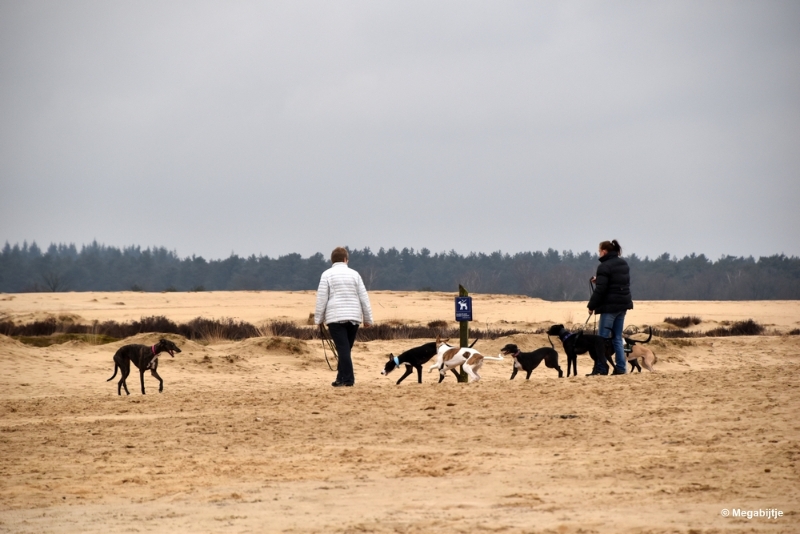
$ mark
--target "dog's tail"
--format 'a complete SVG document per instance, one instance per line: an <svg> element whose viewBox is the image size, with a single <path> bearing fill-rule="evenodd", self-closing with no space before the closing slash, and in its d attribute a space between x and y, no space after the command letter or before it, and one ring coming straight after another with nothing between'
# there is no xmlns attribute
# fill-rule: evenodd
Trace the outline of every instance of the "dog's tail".
<svg viewBox="0 0 800 534"><path fill-rule="evenodd" d="M653 327L649 326L649 335L647 339L643 341L638 341L638 343L646 344L647 343L651 340L652 336L652 328Z"/></svg>
<svg viewBox="0 0 800 534"><path fill-rule="evenodd" d="M486 356L484 354L484 360L488 360L501 361L505 359L500 354L496 357Z"/></svg>
<svg viewBox="0 0 800 534"><path fill-rule="evenodd" d="M554 345L551 339L550 335L548 335L548 340L551 346L551 348L555 349Z"/></svg>
<svg viewBox="0 0 800 534"><path fill-rule="evenodd" d="M116 375L119 368L119 367L116 361L115 360L115 365L114 374L106 381L110 381L115 378Z"/></svg>

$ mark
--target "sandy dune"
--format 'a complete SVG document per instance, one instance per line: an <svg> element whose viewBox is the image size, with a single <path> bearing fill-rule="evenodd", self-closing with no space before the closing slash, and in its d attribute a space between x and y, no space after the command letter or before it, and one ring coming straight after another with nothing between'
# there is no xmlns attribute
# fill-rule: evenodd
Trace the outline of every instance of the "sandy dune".
<svg viewBox="0 0 800 534"><path fill-rule="evenodd" d="M364 532L645 533L798 532L800 521L800 379L800 335L781 335L729 338L655 339L658 372L615 377L587 377L589 357L579 357L579 377L558 379L554 370L539 368L526 383L522 374L510 382L511 361L486 363L479 383L457 384L451 375L439 385L433 373L395 385L399 373L379 375L387 356L419 344L424 340L381 341L356 344L356 388L333 389L320 344L279 338L256 338L236 343L203 344L171 336L184 351L159 363L166 390L158 395L156 379L146 376L147 395L142 397L135 372L129 380L130 396L117 397L111 356L122 343L155 343L157 335L142 335L102 347L76 342L36 349L0 335L0 358L5 368L0 385L0 532ZM161 293L0 294L0 318L24 321L55 315L86 321L164 315L178 322L197 317L232 317L256 323L279 318L304 323L313 307L313 292ZM702 318L701 329L751 317L779 333L800 327L800 301L778 302L637 302L627 324L660 325L666 316L696 315ZM514 296L475 295L476 326L526 328L554 322L584 323L585 303L554 303ZM372 292L377 321L425 322L453 317L453 295L438 293ZM479 343L476 347L493 356L507 341L529 348L547 345L546 335L523 334ZM722 510L780 510L781 518L722 517Z"/></svg>

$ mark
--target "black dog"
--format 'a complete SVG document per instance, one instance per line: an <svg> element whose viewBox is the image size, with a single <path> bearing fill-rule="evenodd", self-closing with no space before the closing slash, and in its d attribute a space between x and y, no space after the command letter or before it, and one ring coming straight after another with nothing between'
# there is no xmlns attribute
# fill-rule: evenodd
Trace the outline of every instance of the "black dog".
<svg viewBox="0 0 800 534"><path fill-rule="evenodd" d="M154 377L159 380L159 392L163 392L163 381L157 372L158 360L160 352L168 352L172 358L175 352L182 352L173 342L161 338L158 343L152 346L133 344L122 346L115 354L113 358L115 365L114 374L106 381L110 381L116 376L118 368L121 372L121 378L118 384L118 395L121 395L121 387L125 388L126 394L130 395L126 383L126 379L129 375L131 361L139 369L140 375L142 394L145 394L144 377L145 370L149 369Z"/></svg>
<svg viewBox="0 0 800 534"><path fill-rule="evenodd" d="M402 364L406 365L405 372L395 384L399 384L416 369L418 374L418 382L422 384L422 366L432 358L436 353L436 342L431 342L408 350L396 357L392 354L389 355L389 360L381 374L387 375Z"/></svg>
<svg viewBox="0 0 800 534"><path fill-rule="evenodd" d="M569 377L572 369L573 376L577 376L577 355L580 354L588 353L595 363L591 375L606 374L597 372L599 358L604 358L606 350L605 347L606 339L598 335L588 334L581 332L572 333L566 330L562 324L557 324L550 327L546 334L549 336L557 336L561 341L567 357L567 367L568 365L567 377Z"/></svg>
<svg viewBox="0 0 800 534"><path fill-rule="evenodd" d="M555 349L546 347L537 349L532 352L524 353L519 351L517 345L513 344L508 344L500 349L501 354L513 356L514 360L513 370L510 379L513 380L520 369L526 370L526 380L528 380L533 370L544 360L546 367L556 369L558 373L559 378L563 377L563 373L558 363L558 354Z"/></svg>

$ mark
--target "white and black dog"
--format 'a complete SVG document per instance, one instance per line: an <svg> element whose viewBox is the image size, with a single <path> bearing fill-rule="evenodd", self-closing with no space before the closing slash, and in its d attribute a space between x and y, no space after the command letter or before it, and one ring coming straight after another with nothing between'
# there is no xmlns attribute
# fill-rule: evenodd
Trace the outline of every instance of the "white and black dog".
<svg viewBox="0 0 800 534"><path fill-rule="evenodd" d="M389 355L389 360L385 365L384 369L381 374L385 376L402 365L405 365L405 373L396 381L397 386L416 369L418 376L418 383L422 383L422 366L432 358L436 353L436 342L429 342L401 353L399 356ZM452 371L457 375L456 370Z"/></svg>
<svg viewBox="0 0 800 534"><path fill-rule="evenodd" d="M162 338L158 343L152 346L137 344L131 344L123 346L116 352L113 358L115 365L114 374L106 381L110 381L117 375L117 369L122 373L118 385L118 395L121 395L121 388L125 388L126 394L130 394L127 387L126 380L130 372L130 365L131 361L139 370L142 394L145 395L144 376L145 371L149 369L151 373L159 382L159 392L163 392L163 381L157 372L158 360L160 352L168 352L172 358L175 352L182 352L173 342Z"/></svg>
<svg viewBox="0 0 800 534"><path fill-rule="evenodd" d="M531 374L543 360L545 363L545 367L557 370L559 378L563 377L563 373L558 363L558 353L553 347L545 347L537 349L531 352L521 352L515 344L508 344L499 350L501 355L512 356L514 361L513 370L510 379L513 380L520 369L526 371L526 381L530 378Z"/></svg>
<svg viewBox="0 0 800 534"><path fill-rule="evenodd" d="M457 377L456 367L461 366L468 375L475 381L479 381L481 377L478 373L485 360L492 360L499 361L504 359L502 356L494 357L485 356L476 350L470 347L453 347L442 341L437 337L436 345L437 347L435 364L430 367L429 372L438 369L440 374L439 382L444 380L447 370L452 370Z"/></svg>

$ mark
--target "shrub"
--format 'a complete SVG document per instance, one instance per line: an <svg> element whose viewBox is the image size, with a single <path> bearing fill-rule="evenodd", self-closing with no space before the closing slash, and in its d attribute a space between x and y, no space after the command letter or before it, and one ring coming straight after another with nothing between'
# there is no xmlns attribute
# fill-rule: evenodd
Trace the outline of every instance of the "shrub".
<svg viewBox="0 0 800 534"><path fill-rule="evenodd" d="M288 321L271 321L266 324L266 328L272 336L289 337L302 340L311 340L318 336L318 327L309 328L309 327L298 326L292 322Z"/></svg>
<svg viewBox="0 0 800 534"><path fill-rule="evenodd" d="M219 339L236 340L240 340L259 336L259 332L252 324L242 321L236 321L232 319L228 319L214 320L197 317L186 324L179 326L179 333L190 339L194 339L199 338L209 340Z"/></svg>
<svg viewBox="0 0 800 534"><path fill-rule="evenodd" d="M671 324L680 328L686 328L692 325L696 325L702 322L699 317L691 316L683 316L678 318L668 317L664 319L665 323Z"/></svg>
<svg viewBox="0 0 800 534"><path fill-rule="evenodd" d="M676 338L699 337L703 335L703 334L699 332L688 332L682 329L665 329L653 328L652 332L654 336L665 338Z"/></svg>
<svg viewBox="0 0 800 534"><path fill-rule="evenodd" d="M37 321L24 325L20 325L15 327L12 335L21 336L48 336L56 332L59 326L55 318L49 318L42 321Z"/></svg>
<svg viewBox="0 0 800 534"><path fill-rule="evenodd" d="M0 322L0 333L17 338L54 337L50 340L41 340L44 346L72 339L84 339L78 336L88 336L86 340L119 340L143 333L177 334L192 340L199 339L208 341L221 340L239 340L263 336L273 336L291 338L305 341L319 339L319 330L314 326L298 325L290 321L269 321L258 328L247 322L229 318L215 319L196 318L186 323L178 324L163 316L150 316L126 323L110 321L85 325L52 318L23 325L16 325L8 320ZM360 328L357 337L358 341L413 339L434 339L438 336L456 344L460 336L460 327L445 321L431 321L427 326L402 324L398 322L382 323L369 328ZM717 328L706 332L691 332L681 329L653 329L653 335L664 338L684 338L708 336L726 336L761 335L766 333L765 327L750 319ZM523 333L545 333L542 329L523 331L515 329L502 330L476 329L470 330L470 339L493 339ZM800 329L794 329L789 334L800 335ZM26 339L25 343L34 343L31 339Z"/></svg>
<svg viewBox="0 0 800 534"><path fill-rule="evenodd" d="M0 334L4 335L9 336L13 335L13 333L15 326L12 321L2 321L0 324Z"/></svg>
<svg viewBox="0 0 800 534"><path fill-rule="evenodd" d="M743 336L760 335L764 333L765 327L751 319L735 322L729 327L719 327L708 331L705 335L712 337L737 336Z"/></svg>
<svg viewBox="0 0 800 534"><path fill-rule="evenodd" d="M61 344L70 341L80 341L95 345L101 345L118 341L118 339L103 335L81 334L76 334L55 334L47 336L17 336L14 338L22 343L38 347L47 347L56 344Z"/></svg>
<svg viewBox="0 0 800 534"><path fill-rule="evenodd" d="M731 326L721 326L705 332L690 332L680 329L676 330L670 329L653 329L653 335L665 338L709 337L743 336L748 335L760 335L765 334L766 330L764 326L759 324L751 319L747 319L749 320L727 323Z"/></svg>

